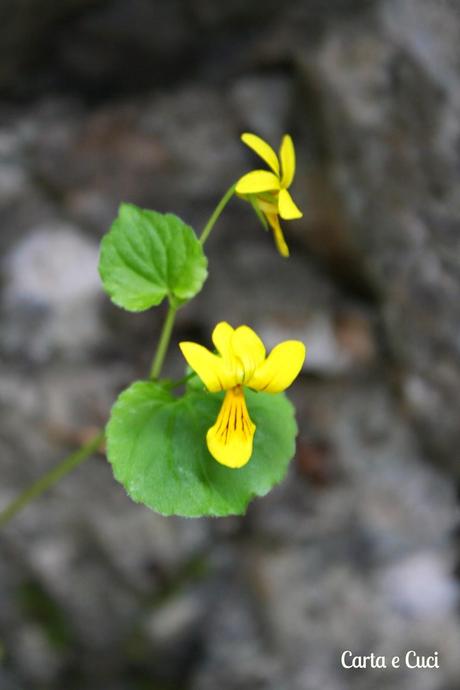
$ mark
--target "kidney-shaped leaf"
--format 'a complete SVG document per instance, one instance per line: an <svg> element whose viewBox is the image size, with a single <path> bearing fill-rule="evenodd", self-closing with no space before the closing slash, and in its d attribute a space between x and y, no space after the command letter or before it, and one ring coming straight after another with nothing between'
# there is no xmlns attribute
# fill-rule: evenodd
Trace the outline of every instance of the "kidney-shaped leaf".
<svg viewBox="0 0 460 690"><path fill-rule="evenodd" d="M143 209L131 204L122 204L119 213L110 230L101 242L99 269L104 288L115 304L130 311L142 311L158 304L168 295L173 305L178 306L194 296L200 291L207 276L207 260L194 231L179 218L172 214L163 214Z"/></svg>
<svg viewBox="0 0 460 690"><path fill-rule="evenodd" d="M295 438L297 431L293 407L283 394L256 393L245 391L250 414L257 427L254 442L254 452L247 465L240 469L231 469L217 463L208 452L205 440L207 430L215 421L222 399L222 394L212 394L202 391L189 391L181 398L175 398L158 384L150 382L136 382L121 394L114 406L107 428L107 451L116 479L121 482L132 499L164 515L172 514L189 517L243 514L249 501L255 496L263 496L284 477L289 462L295 451Z"/></svg>

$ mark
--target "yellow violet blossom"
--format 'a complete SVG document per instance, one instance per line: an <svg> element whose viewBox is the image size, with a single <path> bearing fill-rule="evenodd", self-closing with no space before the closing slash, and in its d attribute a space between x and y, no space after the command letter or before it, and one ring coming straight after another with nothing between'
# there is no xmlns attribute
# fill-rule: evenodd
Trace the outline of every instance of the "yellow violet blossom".
<svg viewBox="0 0 460 690"><path fill-rule="evenodd" d="M193 342L181 342L179 346L187 362L200 378L209 392L227 391L215 424L208 430L206 439L209 452L218 462L231 468L240 468L248 462L253 452L253 442L256 426L250 418L244 395L244 386L269 393L279 393L289 387L301 370L305 357L305 347L302 342L293 340L282 342L274 348L268 357L263 343L254 331L245 324L234 329L227 322L219 322L211 335L218 354L213 353L203 346Z"/></svg>
<svg viewBox="0 0 460 690"><path fill-rule="evenodd" d="M294 202L288 190L294 178L296 165L294 144L291 137L287 134L283 136L278 157L270 145L257 135L245 132L241 137L242 141L265 161L272 170L254 170L241 177L236 184L236 193L250 201L254 206L257 213L268 222L273 231L276 245L280 254L285 257L289 256L289 251L280 225L279 218L290 220L299 218L303 215Z"/></svg>

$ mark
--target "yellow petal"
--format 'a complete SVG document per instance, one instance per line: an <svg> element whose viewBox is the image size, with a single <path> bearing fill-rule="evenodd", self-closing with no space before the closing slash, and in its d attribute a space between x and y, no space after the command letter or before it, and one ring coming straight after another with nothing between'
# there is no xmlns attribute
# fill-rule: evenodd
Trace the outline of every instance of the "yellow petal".
<svg viewBox="0 0 460 690"><path fill-rule="evenodd" d="M240 365L237 375L240 383L244 383L252 377L257 367L264 361L266 352L263 342L252 329L244 325L236 328L232 336L231 345L234 356Z"/></svg>
<svg viewBox="0 0 460 690"><path fill-rule="evenodd" d="M290 220L294 219L301 218L303 214L298 208L294 202L291 195L286 189L282 189L279 193L278 201L279 209L279 214L282 218L286 220Z"/></svg>
<svg viewBox="0 0 460 690"><path fill-rule="evenodd" d="M204 347L196 343L190 342L180 342L179 346L184 357L190 366L198 375L210 392L216 392L227 389L235 385L235 382L226 370L222 359Z"/></svg>
<svg viewBox="0 0 460 690"><path fill-rule="evenodd" d="M305 357L305 346L301 341L286 341L276 346L265 361L255 372L252 378L246 385L256 390L273 393L277 393L282 391L289 387L301 370Z"/></svg>
<svg viewBox="0 0 460 690"><path fill-rule="evenodd" d="M290 186L294 177L296 164L295 157L295 151L292 139L289 135L284 135L280 149L280 155L282 171L281 183L282 187L287 188Z"/></svg>
<svg viewBox="0 0 460 690"><path fill-rule="evenodd" d="M208 430L206 439L209 452L220 463L231 468L240 468L248 462L253 452L253 439L256 427L250 418L245 401L243 390L238 387L227 391L215 424Z"/></svg>
<svg viewBox="0 0 460 690"><path fill-rule="evenodd" d="M278 158L272 147L262 139L256 135L249 133L244 133L241 137L242 141L265 161L277 176L279 177L280 171Z"/></svg>
<svg viewBox="0 0 460 690"><path fill-rule="evenodd" d="M212 334L212 340L216 348L222 357L230 363L232 359L231 340L234 329L226 322L220 322L215 327Z"/></svg>
<svg viewBox="0 0 460 690"><path fill-rule="evenodd" d="M279 253L285 258L289 257L289 249L286 243L279 221L277 214L267 214L267 218L273 231L274 239L277 248Z"/></svg>
<svg viewBox="0 0 460 690"><path fill-rule="evenodd" d="M266 170L255 170L248 173L238 180L236 187L236 192L239 194L253 194L276 190L280 189L280 182L278 177L273 173Z"/></svg>

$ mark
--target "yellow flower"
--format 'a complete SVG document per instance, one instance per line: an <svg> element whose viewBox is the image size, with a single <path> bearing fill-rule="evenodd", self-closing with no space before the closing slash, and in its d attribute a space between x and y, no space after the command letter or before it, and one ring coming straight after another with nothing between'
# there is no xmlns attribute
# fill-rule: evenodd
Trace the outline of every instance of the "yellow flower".
<svg viewBox="0 0 460 690"><path fill-rule="evenodd" d="M250 418L244 396L244 386L269 393L278 393L289 387L301 370L305 357L305 347L302 342L293 340L283 342L275 347L267 358L264 344L252 329L244 325L234 329L227 322L220 322L213 331L212 338L218 354L213 353L201 345L191 342L181 342L179 346L188 364L198 375L210 392L227 391L215 424L207 431L207 446L212 456L220 463L232 468L242 467L249 461L253 450L253 439L256 427Z"/></svg>
<svg viewBox="0 0 460 690"><path fill-rule="evenodd" d="M261 138L251 133L244 133L241 137L242 141L255 152L267 163L271 170L254 170L241 177L236 184L236 193L249 200L253 205L262 222L266 219L273 231L276 245L280 254L285 257L289 256L289 251L280 225L279 218L290 220L299 218L303 215L294 202L288 190L293 180L295 172L295 152L292 138L287 134L283 136L278 157L272 147Z"/></svg>

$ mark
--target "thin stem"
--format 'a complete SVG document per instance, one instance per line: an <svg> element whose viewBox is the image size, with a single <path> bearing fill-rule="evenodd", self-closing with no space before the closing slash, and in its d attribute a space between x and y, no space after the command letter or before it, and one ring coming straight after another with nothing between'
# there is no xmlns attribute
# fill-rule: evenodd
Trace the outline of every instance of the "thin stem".
<svg viewBox="0 0 460 690"><path fill-rule="evenodd" d="M233 195L235 191L236 183L228 189L217 205L209 220L205 226L203 230L199 239L201 245L204 245L215 224L222 213L225 207L230 200Z"/></svg>
<svg viewBox="0 0 460 690"><path fill-rule="evenodd" d="M154 380L158 379L164 362L171 336L177 309L173 307L170 302L165 321L162 330L150 371L150 378ZM202 246L206 241L213 228L235 191L236 183L234 183L225 193L218 203L204 228L200 236L199 240Z"/></svg>
<svg viewBox="0 0 460 690"><path fill-rule="evenodd" d="M189 374L178 380L169 382L166 386L167 389L171 390L180 386L187 383L190 380L196 376L195 372L191 371Z"/></svg>
<svg viewBox="0 0 460 690"><path fill-rule="evenodd" d="M91 456L93 452L97 450L104 439L104 431L100 431L95 437L76 451L69 455L57 465L25 490L2 511L0 513L0 528L4 527L13 517L33 500L41 495L49 488L55 484L62 478L73 470L84 461Z"/></svg>
<svg viewBox="0 0 460 690"><path fill-rule="evenodd" d="M162 368L167 351L172 332L172 331L177 310L170 302L167 313L152 364L150 374L150 378L154 380L158 379Z"/></svg>

